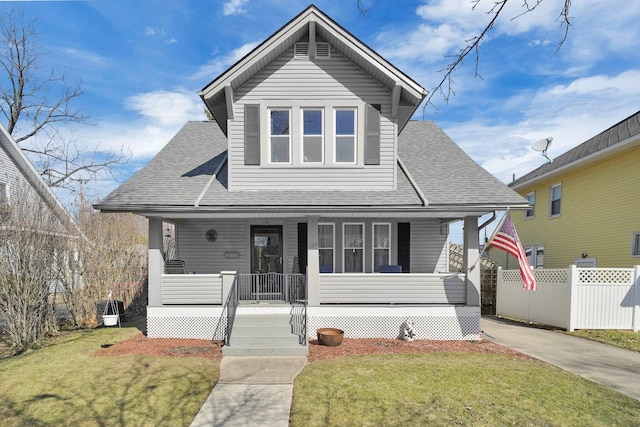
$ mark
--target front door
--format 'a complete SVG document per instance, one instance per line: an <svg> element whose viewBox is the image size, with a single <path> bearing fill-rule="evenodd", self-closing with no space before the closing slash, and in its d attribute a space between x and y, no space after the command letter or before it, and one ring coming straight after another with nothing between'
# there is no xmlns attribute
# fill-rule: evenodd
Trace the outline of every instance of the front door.
<svg viewBox="0 0 640 427"><path fill-rule="evenodd" d="M252 259L252 273L283 273L282 250L282 226L264 226L251 226L251 233Z"/></svg>

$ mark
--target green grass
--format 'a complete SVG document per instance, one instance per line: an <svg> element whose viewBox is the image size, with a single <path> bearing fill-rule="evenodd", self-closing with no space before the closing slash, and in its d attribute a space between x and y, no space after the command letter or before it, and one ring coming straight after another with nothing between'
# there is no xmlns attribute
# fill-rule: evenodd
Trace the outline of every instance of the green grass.
<svg viewBox="0 0 640 427"><path fill-rule="evenodd" d="M101 328L95 330L69 333L58 339L56 343L45 348L10 358L0 360L0 419L3 426L189 426L219 376L219 364L208 359L196 357L167 357L132 355L109 357L96 357L91 354L103 344L112 344L120 340L119 328ZM135 328L122 328L122 340L140 332Z"/></svg>
<svg viewBox="0 0 640 427"><path fill-rule="evenodd" d="M357 356L320 361L309 364L295 381L291 426L447 426L454 425L477 426L640 426L640 402L587 380L538 361L527 361L504 355L469 353L444 353L407 354L405 355Z"/></svg>
<svg viewBox="0 0 640 427"><path fill-rule="evenodd" d="M578 330L567 334L599 342L633 351L640 352L640 333L631 331L611 330Z"/></svg>

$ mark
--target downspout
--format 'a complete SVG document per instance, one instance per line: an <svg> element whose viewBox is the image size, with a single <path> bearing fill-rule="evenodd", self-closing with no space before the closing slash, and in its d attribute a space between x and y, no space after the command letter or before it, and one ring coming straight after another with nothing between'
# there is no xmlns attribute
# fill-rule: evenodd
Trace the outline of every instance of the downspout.
<svg viewBox="0 0 640 427"><path fill-rule="evenodd" d="M479 231L486 227L487 226L496 219L496 213L494 210L492 213L492 217L490 218L481 225L479 226L478 231Z"/></svg>
<svg viewBox="0 0 640 427"><path fill-rule="evenodd" d="M398 156L397 160L398 164L403 172L406 176L413 188L416 192L422 203L422 206L428 206L428 202L426 198L409 172L400 158Z"/></svg>
<svg viewBox="0 0 640 427"><path fill-rule="evenodd" d="M216 178L222 168L226 163L228 159L228 151L222 160L212 175L200 194L194 203L194 207L197 208L200 206L200 203L203 198Z"/></svg>

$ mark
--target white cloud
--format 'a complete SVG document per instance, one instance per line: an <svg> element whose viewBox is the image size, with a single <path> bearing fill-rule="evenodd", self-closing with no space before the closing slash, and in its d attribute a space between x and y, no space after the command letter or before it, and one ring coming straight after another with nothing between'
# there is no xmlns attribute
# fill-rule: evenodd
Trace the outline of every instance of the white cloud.
<svg viewBox="0 0 640 427"><path fill-rule="evenodd" d="M249 0L231 0L223 3L223 16L238 15L242 15L247 11L245 7Z"/></svg>
<svg viewBox="0 0 640 427"><path fill-rule="evenodd" d="M243 45L240 47L229 52L221 56L216 56L200 67L196 73L191 76L191 79L198 80L207 79L205 80L210 81L216 77L247 54L257 46L259 42L252 42Z"/></svg>
<svg viewBox="0 0 640 427"><path fill-rule="evenodd" d="M504 182L510 182L514 173L518 177L547 162L540 154L530 149L532 143L542 138L553 137L554 141L548 151L550 157L555 158L639 110L637 100L640 93L640 70L630 70L614 76L599 75L575 79L567 84L542 88L529 96L519 96L506 100L501 111L494 112L497 117L509 117L509 110L524 112L522 119L497 124L491 119L477 119L473 122L442 124L444 129L469 155L486 169Z"/></svg>
<svg viewBox="0 0 640 427"><path fill-rule="evenodd" d="M138 94L131 96L125 100L125 108L136 112L154 126L171 127L182 124L196 116L202 117L202 104L196 95L186 92L174 92L159 90L151 92Z"/></svg>

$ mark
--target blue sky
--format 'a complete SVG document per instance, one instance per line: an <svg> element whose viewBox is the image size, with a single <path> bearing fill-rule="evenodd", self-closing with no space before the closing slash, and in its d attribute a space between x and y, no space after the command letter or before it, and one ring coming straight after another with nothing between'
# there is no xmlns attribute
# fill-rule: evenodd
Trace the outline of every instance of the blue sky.
<svg viewBox="0 0 640 427"><path fill-rule="evenodd" d="M203 105L196 92L310 4L304 0L220 1L190 0L96 0L92 1L38 1L0 2L1 14L17 4L24 11L26 20L35 20L46 62L81 80L86 90L78 105L91 114L96 126L71 126L62 130L80 144L108 150L130 149L133 156L128 166L117 169L115 178L106 177L90 189L97 197L106 195L156 154L187 120L204 120ZM523 0L510 0L507 9L479 50L479 72L482 78L475 77L475 60L469 57L453 76L455 95L446 103L441 96L434 97L435 108L426 108L426 118L435 121L479 164L506 183L544 163L545 159L529 148L534 141L550 136L555 139L548 153L552 159L640 109L640 3L636 0L583 0L571 2L572 29L561 50L555 51L564 34L558 19L564 2L560 0L545 0L534 12L512 19L522 13ZM427 89L433 88L442 77L442 70L467 39L479 33L488 20L487 10L493 6L493 0L481 0L473 11L471 0L363 0L363 4L371 9L364 16L359 12L356 0L318 0L316 6ZM421 109L415 118L423 118Z"/></svg>

